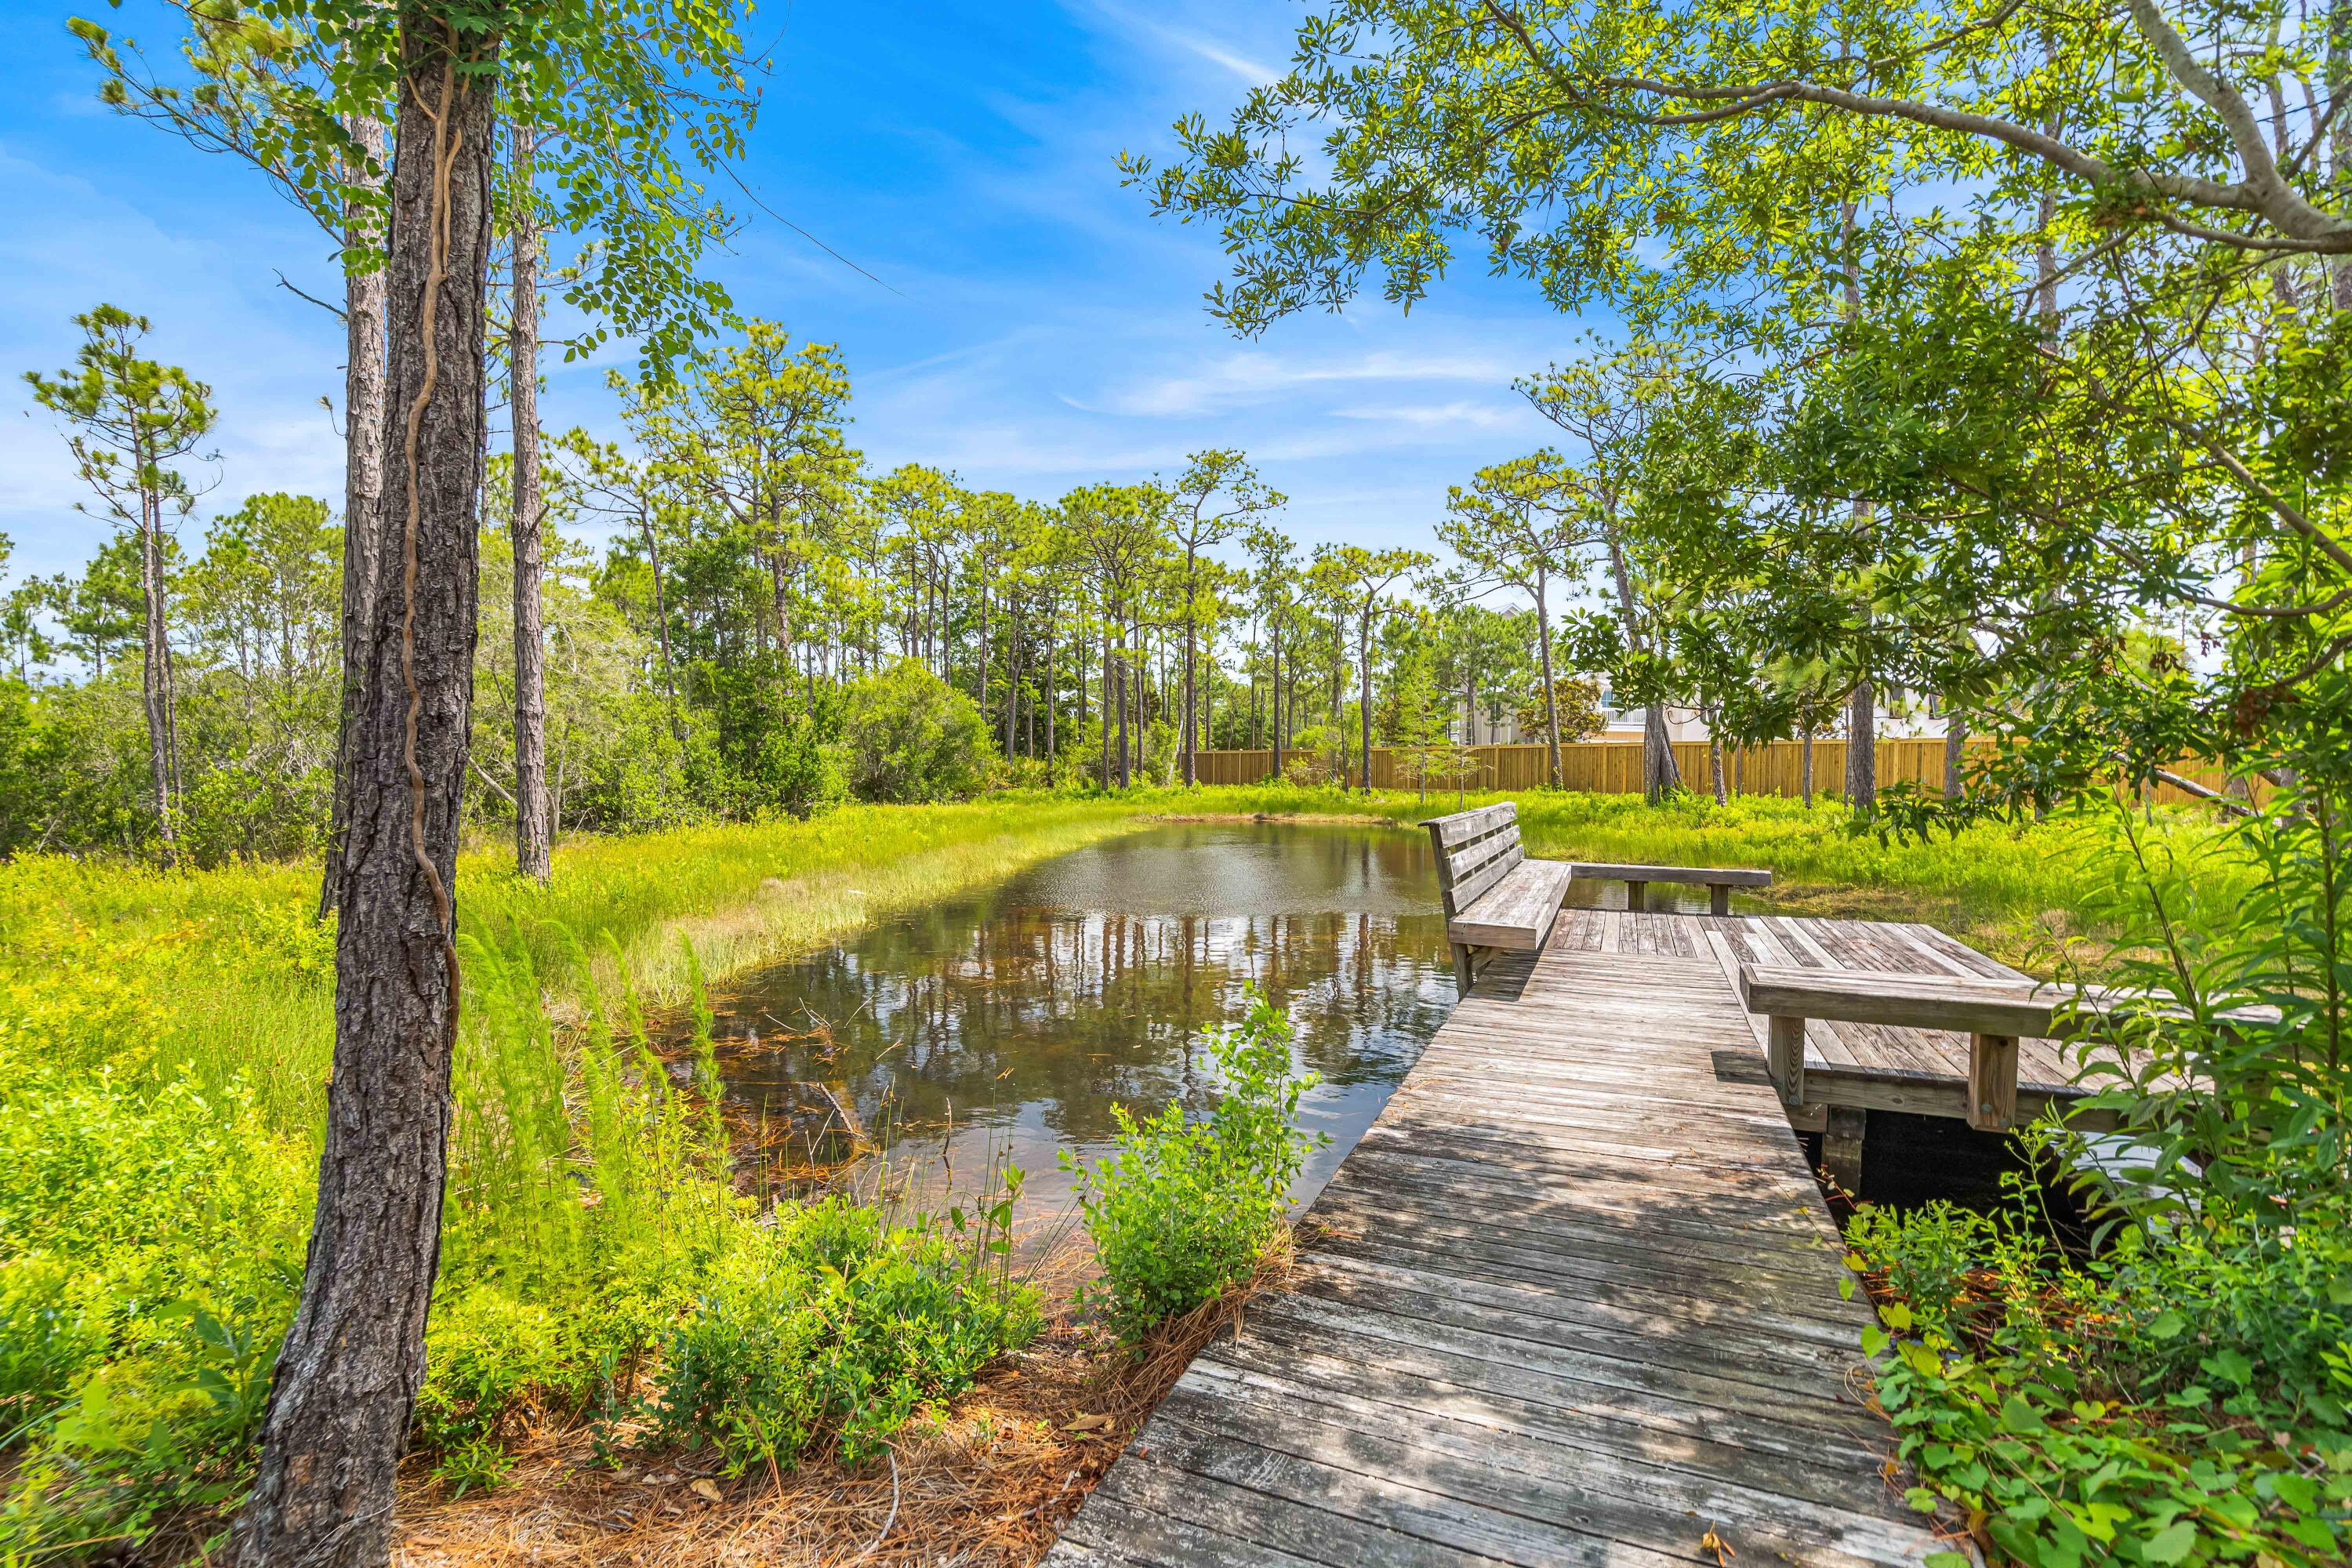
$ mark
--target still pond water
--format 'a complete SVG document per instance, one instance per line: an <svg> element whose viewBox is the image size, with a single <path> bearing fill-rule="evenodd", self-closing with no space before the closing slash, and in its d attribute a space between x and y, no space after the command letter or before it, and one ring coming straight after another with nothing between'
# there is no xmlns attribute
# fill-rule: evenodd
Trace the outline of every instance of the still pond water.
<svg viewBox="0 0 2352 1568"><path fill-rule="evenodd" d="M1205 1108L1212 1085L1203 1038L1243 1015L1244 985L1258 984L1293 1017L1297 1064L1321 1079L1301 1103L1304 1125L1331 1138L1310 1160L1294 1195L1311 1197L1379 1110L1454 1005L1454 986L1429 846L1419 831L1270 824L1173 824L1133 833L1043 863L989 890L897 916L831 949L741 978L713 1002L722 1074L738 1110L797 1129L797 1153L838 1153L840 1140L814 1148L808 1129L838 1118L833 1102L893 1143L893 1163L956 1191L970 1191L1000 1161L1028 1173L1025 1210L1033 1216L1065 1210L1070 1192L1056 1150L1098 1158L1116 1138L1115 1104L1146 1115L1173 1101Z"/></svg>

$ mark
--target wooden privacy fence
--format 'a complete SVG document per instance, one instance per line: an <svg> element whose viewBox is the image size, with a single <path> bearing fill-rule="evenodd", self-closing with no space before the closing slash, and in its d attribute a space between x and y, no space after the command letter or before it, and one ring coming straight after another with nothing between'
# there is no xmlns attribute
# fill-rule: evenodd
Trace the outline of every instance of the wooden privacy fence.
<svg viewBox="0 0 2352 1568"><path fill-rule="evenodd" d="M1562 787L1590 793L1636 794L1643 789L1643 746L1637 742L1582 742L1560 747ZM1727 788L1739 794L1802 796L1802 742L1789 740L1755 747L1726 749L1724 763ZM1543 787L1549 781L1548 748L1538 743L1468 748L1478 767L1459 787L1471 793L1508 793ZM1883 787L1907 780L1929 790L1941 790L1945 776L1945 741L1930 738L1882 740L1876 742L1877 782ZM1254 784L1273 777L1273 752L1261 749L1200 752L1196 775L1203 784ZM1843 793L1847 742L1820 739L1813 743L1815 793ZM1707 744L1685 742L1673 747L1685 787L1703 794L1712 791ZM1374 747L1370 758L1371 785L1379 789L1416 789L1420 785L1391 748ZM2184 767L2177 771L2210 789L2224 787L2221 771L2208 767ZM2170 785L2159 785L2152 798L2162 805L2187 802L2195 797ZM1347 757L1347 784L1355 788L1361 783L1358 753ZM1432 795L1456 791L1455 780L1431 778ZM1971 763L1990 742L1970 742ZM1318 751L1314 757L1328 767L1330 753Z"/></svg>

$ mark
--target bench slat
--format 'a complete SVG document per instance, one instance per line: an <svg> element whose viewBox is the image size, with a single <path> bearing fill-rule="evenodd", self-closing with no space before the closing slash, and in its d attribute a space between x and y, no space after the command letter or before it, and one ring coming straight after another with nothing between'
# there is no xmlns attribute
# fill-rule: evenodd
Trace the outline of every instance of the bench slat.
<svg viewBox="0 0 2352 1568"><path fill-rule="evenodd" d="M1567 862L1522 859L1488 893L1447 923L1448 940L1465 945L1530 952L1539 947L1556 917L1570 880Z"/></svg>
<svg viewBox="0 0 2352 1568"><path fill-rule="evenodd" d="M1497 805L1426 820L1421 825L1432 832L1434 842L1441 850L1451 848L1506 824L1517 825L1516 803L1506 802Z"/></svg>
<svg viewBox="0 0 2352 1568"><path fill-rule="evenodd" d="M1509 841L1499 845L1496 850L1474 869L1465 874L1457 868L1454 882L1448 894L1452 911L1458 916L1471 907L1526 859L1522 847L1514 836Z"/></svg>
<svg viewBox="0 0 2352 1568"><path fill-rule="evenodd" d="M1772 873L1769 869L1747 868L1709 868L1576 862L1572 867L1573 875L1580 879L1632 881L1738 887L1762 887L1771 885Z"/></svg>

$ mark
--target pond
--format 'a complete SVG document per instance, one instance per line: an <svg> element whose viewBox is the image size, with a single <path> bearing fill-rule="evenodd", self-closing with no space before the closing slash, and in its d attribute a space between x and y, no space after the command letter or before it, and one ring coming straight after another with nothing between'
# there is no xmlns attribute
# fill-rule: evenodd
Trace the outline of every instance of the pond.
<svg viewBox="0 0 2352 1568"><path fill-rule="evenodd" d="M1294 1019L1296 1063L1321 1079L1301 1104L1304 1125L1331 1138L1310 1160L1293 1197L1308 1200L1381 1109L1454 1005L1454 992L1429 843L1420 831L1297 824L1173 823L1139 831L1044 862L991 889L893 917L830 949L738 979L712 1001L722 1075L736 1112L768 1131L767 1147L801 1170L831 1166L847 1152L846 1124L888 1142L898 1165L962 1193L1002 1161L1025 1171L1030 1215L1065 1210L1071 1191L1056 1151L1098 1158L1116 1138L1115 1104L1147 1115L1174 1101L1204 1109L1210 1087L1204 1037L1242 1016L1246 984L1259 984Z"/></svg>

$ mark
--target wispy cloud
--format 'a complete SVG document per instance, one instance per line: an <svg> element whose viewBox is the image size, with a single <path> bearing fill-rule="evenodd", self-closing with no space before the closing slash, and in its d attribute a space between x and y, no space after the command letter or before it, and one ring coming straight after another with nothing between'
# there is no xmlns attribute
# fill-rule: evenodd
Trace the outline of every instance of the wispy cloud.
<svg viewBox="0 0 2352 1568"><path fill-rule="evenodd" d="M1282 71L1244 52L1242 46L1189 29L1171 26L1158 17L1099 0L1090 0L1085 9L1112 20L1126 30L1219 68L1251 88L1277 80Z"/></svg>
<svg viewBox="0 0 2352 1568"><path fill-rule="evenodd" d="M1466 382L1506 386L1521 367L1519 362L1480 353L1426 354L1404 351L1375 350L1343 358L1307 358L1257 352L1233 353L1200 374L1143 381L1117 391L1105 399L1105 406L1118 413L1151 417L1193 415L1267 403L1303 388L1324 384L1376 382Z"/></svg>
<svg viewBox="0 0 2352 1568"><path fill-rule="evenodd" d="M1423 427L1464 426L1484 429L1506 429L1525 426L1528 416L1515 407L1456 399L1441 405L1411 405L1343 407L1331 410L1333 418L1406 425Z"/></svg>

